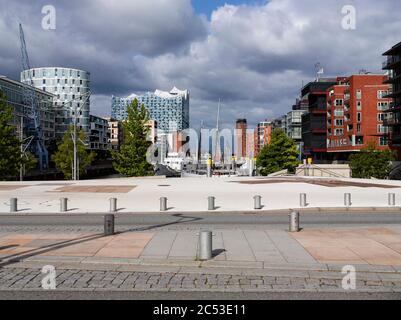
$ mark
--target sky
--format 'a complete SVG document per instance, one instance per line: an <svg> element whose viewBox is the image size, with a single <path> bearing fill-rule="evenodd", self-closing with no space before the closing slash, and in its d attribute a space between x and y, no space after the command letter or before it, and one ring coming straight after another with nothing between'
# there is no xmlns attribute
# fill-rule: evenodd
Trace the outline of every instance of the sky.
<svg viewBox="0 0 401 320"><path fill-rule="evenodd" d="M182 90L187 88L191 93L190 115L191 127L198 128L202 120L206 126L215 127L218 101L222 100L221 127L232 128L237 118L246 118L251 127L266 119L273 119L288 112L298 96L302 84L313 80L315 76L315 64L319 62L324 68L325 76L344 76L354 74L363 69L373 72L382 72L383 53L401 40L401 0L381 0L379 6L377 0L272 0L268 1L212 0L46 0L0 0L0 74L19 80L20 66L20 51L18 23L22 21L32 67L52 66L78 68L91 72L91 113L101 116L110 116L111 95L126 97L133 93L152 92L158 89L169 91L175 86ZM42 29L42 7L51 4L56 10L55 30ZM344 5L352 5L356 11L356 28L351 30L344 29L342 24L345 14L341 11Z"/></svg>

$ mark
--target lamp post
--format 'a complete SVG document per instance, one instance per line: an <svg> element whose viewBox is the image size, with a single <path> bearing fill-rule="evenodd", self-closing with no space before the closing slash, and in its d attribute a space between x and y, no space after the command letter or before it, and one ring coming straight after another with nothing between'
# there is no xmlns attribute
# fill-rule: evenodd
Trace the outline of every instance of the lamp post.
<svg viewBox="0 0 401 320"><path fill-rule="evenodd" d="M80 180L79 179L79 175L77 149L77 113L82 107L89 99L91 94L91 92L90 91L80 97L83 97L82 103L78 109L76 102L73 107L71 105L69 108L70 110L74 110L73 125L73 132L72 136L73 146L73 160L72 177L74 181ZM63 102L63 107L65 107L69 104L71 104L76 101L75 99L68 102L64 103Z"/></svg>

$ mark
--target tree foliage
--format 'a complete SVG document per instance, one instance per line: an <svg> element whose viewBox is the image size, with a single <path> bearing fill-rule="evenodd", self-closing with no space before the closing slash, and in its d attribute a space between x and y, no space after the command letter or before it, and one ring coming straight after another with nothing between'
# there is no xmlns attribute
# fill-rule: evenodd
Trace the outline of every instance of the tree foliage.
<svg viewBox="0 0 401 320"><path fill-rule="evenodd" d="M298 155L297 148L293 140L288 137L282 129L277 129L272 132L271 140L270 143L264 146L260 152L257 158L257 167L261 175L266 176L273 173L286 169L291 172L295 170L299 163L297 159Z"/></svg>
<svg viewBox="0 0 401 320"><path fill-rule="evenodd" d="M153 144L148 139L149 128L147 126L149 119L149 115L144 105L139 106L136 98L127 108L128 118L123 124L124 134L125 136L124 143L121 147L120 150L112 153L113 161L113 165L116 171L121 174L130 177L150 176L155 174L153 167L147 160L147 154L149 147Z"/></svg>
<svg viewBox="0 0 401 320"><path fill-rule="evenodd" d="M380 179L387 179L392 169L391 161L395 161L395 155L393 151L387 150L378 150L375 145L376 144L371 143L359 153L351 155L349 159L350 163L350 167L352 171L352 177L354 178L369 179L373 178Z"/></svg>
<svg viewBox="0 0 401 320"><path fill-rule="evenodd" d="M4 94L0 91L0 180L3 180L9 177L16 177L19 173L22 164L24 160L21 156L21 152L20 148L21 144L19 140L16 135L16 129L11 123L13 119L12 111L13 112L12 107L8 106L6 102L6 98Z"/></svg>
<svg viewBox="0 0 401 320"><path fill-rule="evenodd" d="M73 132L73 126L70 126L68 131L64 135L62 141L58 144L58 148L56 152L52 155L52 160L55 164L57 169L63 173L66 180L73 179L74 148L73 139L72 140ZM79 168L79 175L81 176L85 174L87 169L95 158L96 154L93 152L88 151L83 141L85 141L86 137L85 133L81 129L77 129L77 156Z"/></svg>

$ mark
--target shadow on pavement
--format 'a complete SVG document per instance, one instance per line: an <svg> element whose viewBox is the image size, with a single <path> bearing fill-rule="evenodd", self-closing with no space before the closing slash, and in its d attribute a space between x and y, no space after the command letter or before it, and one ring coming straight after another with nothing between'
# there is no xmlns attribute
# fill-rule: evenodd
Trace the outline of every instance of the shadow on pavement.
<svg viewBox="0 0 401 320"><path fill-rule="evenodd" d="M174 214L171 216L179 218L178 219L178 220L171 222L149 226L131 229L126 231L120 233L122 233L138 231L147 231L151 230L168 226L180 224L193 222L203 220L203 218L197 217L186 216L182 214Z"/></svg>
<svg viewBox="0 0 401 320"><path fill-rule="evenodd" d="M24 252L2 257L0 261L9 260L4 262L0 262L0 268L11 264L16 263L28 258L39 255L47 253L52 251L79 244L101 238L106 237L104 234L94 234L96 235L91 235L74 239L58 242L60 243L44 246Z"/></svg>

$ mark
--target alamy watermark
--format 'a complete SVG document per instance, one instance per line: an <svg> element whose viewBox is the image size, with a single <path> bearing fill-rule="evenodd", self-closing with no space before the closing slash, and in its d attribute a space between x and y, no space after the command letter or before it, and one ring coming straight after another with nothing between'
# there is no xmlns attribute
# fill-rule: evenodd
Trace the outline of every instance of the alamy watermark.
<svg viewBox="0 0 401 320"><path fill-rule="evenodd" d="M42 28L45 30L55 30L56 28L56 8L52 5L45 5L44 7L43 5L42 11L41 11L44 16L42 19Z"/></svg>
<svg viewBox="0 0 401 320"><path fill-rule="evenodd" d="M355 267L351 265L347 265L342 268L342 274L346 276L343 277L342 284L342 288L345 290L356 290L356 269Z"/></svg>
<svg viewBox="0 0 401 320"><path fill-rule="evenodd" d="M42 279L41 284L43 289L46 290L56 290L56 270L54 266L50 265L47 265L42 268L41 272L44 276Z"/></svg>
<svg viewBox="0 0 401 320"><path fill-rule="evenodd" d="M343 29L346 30L355 30L356 28L356 10L355 6L351 5L345 5L344 7L343 5L341 12L343 16L341 24Z"/></svg>

